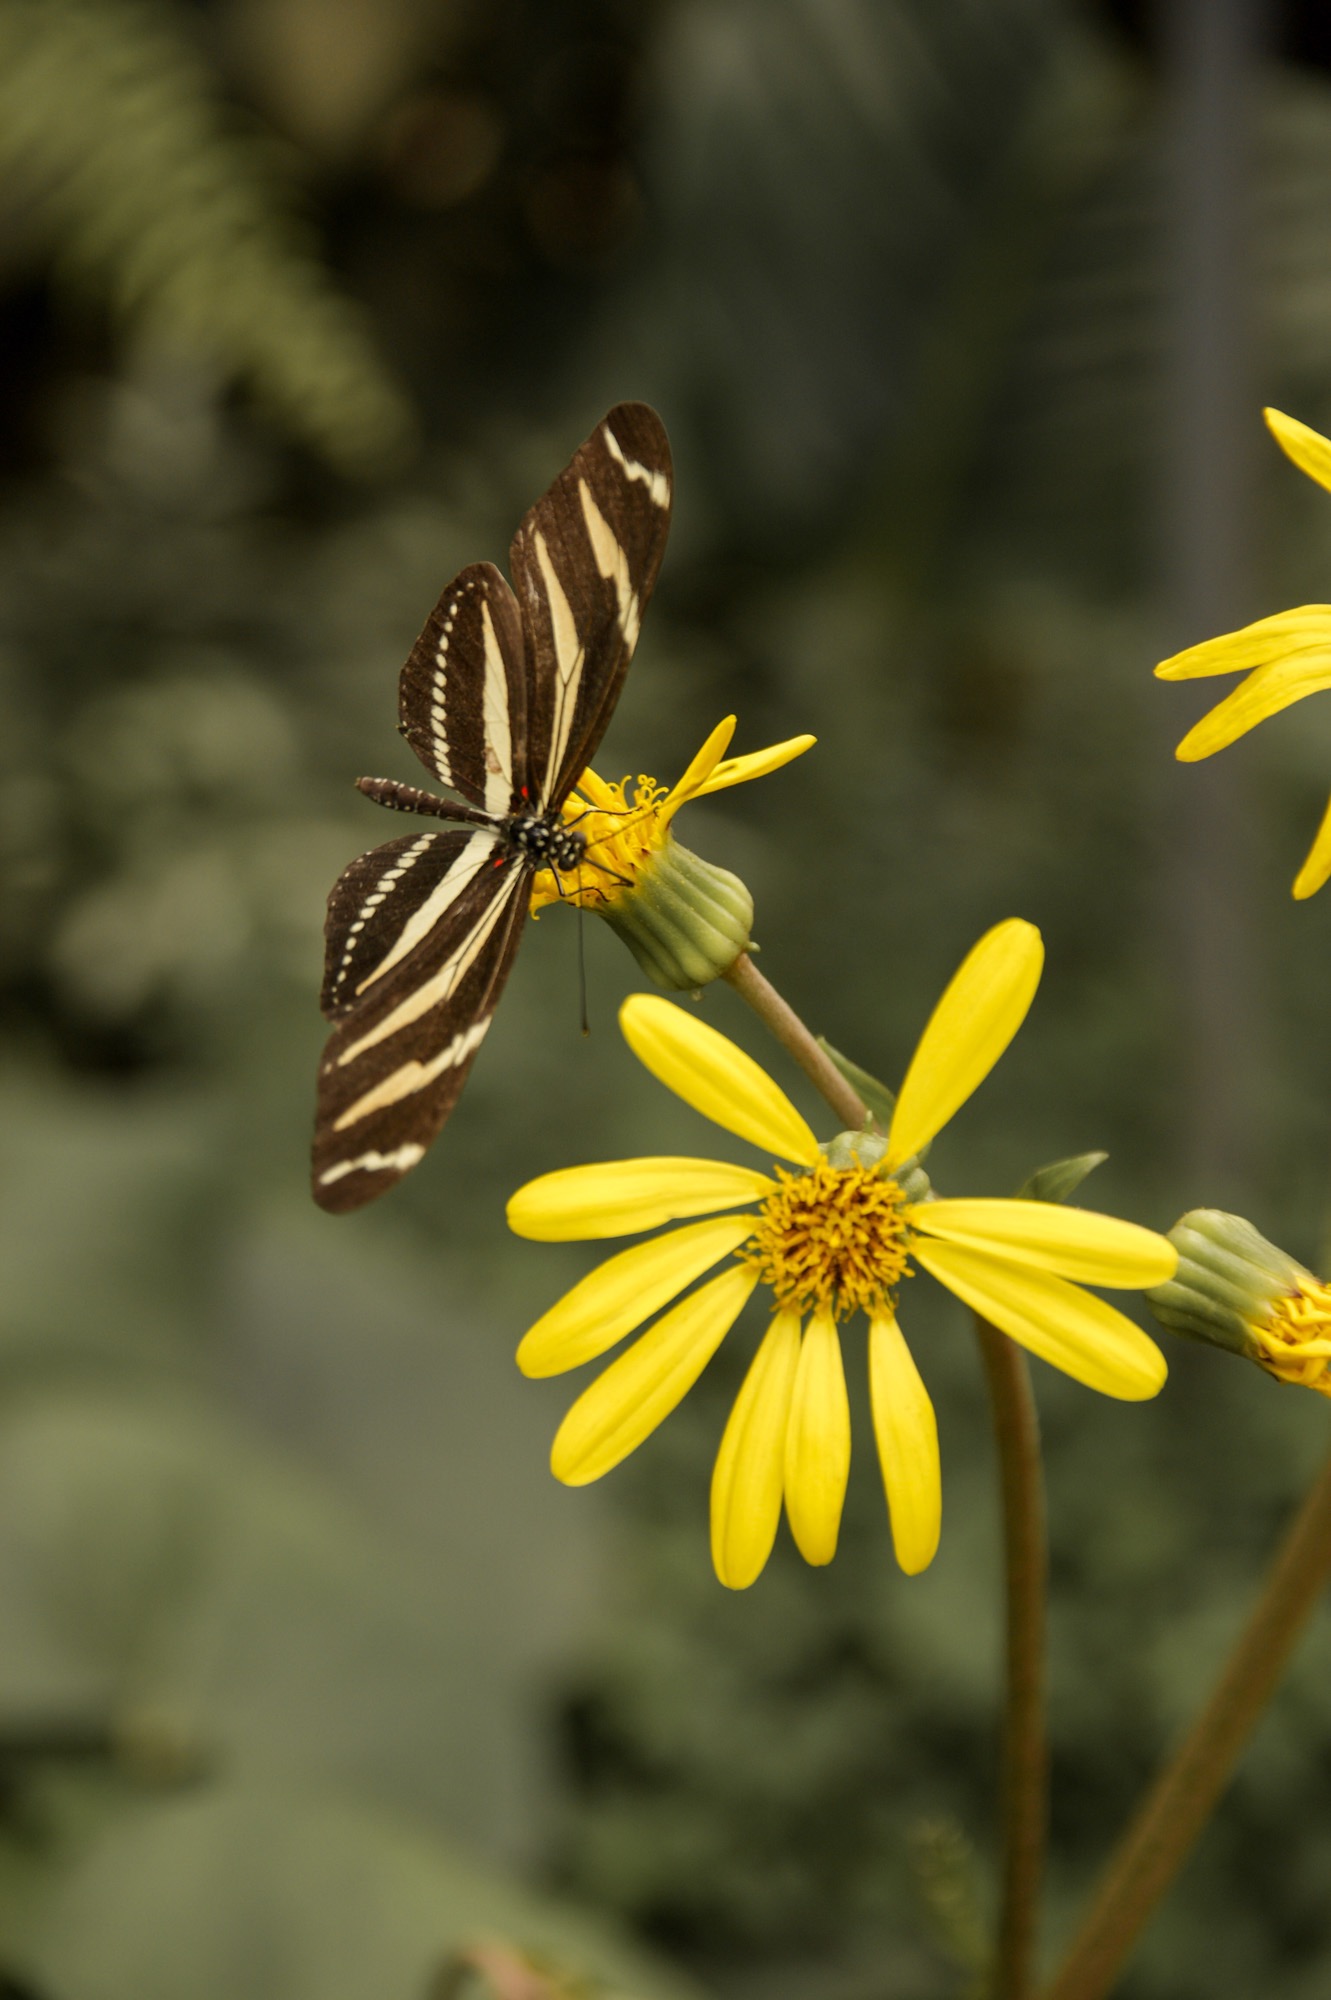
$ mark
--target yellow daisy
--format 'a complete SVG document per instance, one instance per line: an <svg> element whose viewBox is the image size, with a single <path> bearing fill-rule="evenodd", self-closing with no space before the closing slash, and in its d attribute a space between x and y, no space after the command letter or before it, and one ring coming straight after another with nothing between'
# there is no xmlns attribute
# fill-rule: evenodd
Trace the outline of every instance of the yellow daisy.
<svg viewBox="0 0 1331 2000"><path fill-rule="evenodd" d="M836 1546L852 1447L840 1323L859 1311L868 1317L868 1365L873 1419L897 1559L908 1574L924 1570L937 1548L942 1501L933 1406L896 1322L896 1291L917 1264L1030 1351L1105 1394L1131 1400L1154 1396L1167 1374L1163 1354L1145 1332L1082 1286L1147 1287L1173 1276L1178 1255L1166 1238L1115 1218L1030 1200L934 1199L917 1157L994 1066L1022 1022L1038 985L1044 952L1037 929L1014 918L990 930L967 956L934 1011L907 1071L887 1134L844 1134L824 1146L773 1079L729 1039L662 998L635 994L621 1009L622 1032L644 1065L688 1104L777 1160L770 1171L694 1158L643 1158L570 1168L530 1181L509 1201L508 1222L518 1235L543 1241L621 1237L700 1217L620 1253L593 1270L526 1333L517 1360L528 1376L554 1375L597 1358L661 1311L661 1315L573 1404L554 1439L552 1471L568 1485L596 1480L632 1452L687 1394L759 1285L771 1290L774 1314L734 1405L716 1460L711 1499L712 1553L722 1583L742 1589L758 1577L772 1548L783 1503L797 1545L810 1564L830 1562ZM687 1290L725 1259L721 1273Z"/></svg>
<svg viewBox="0 0 1331 2000"><path fill-rule="evenodd" d="M1155 674L1162 679L1178 680L1247 671L1245 680L1188 732L1175 750L1179 761L1198 761L1229 745L1266 718L1331 685L1331 605L1307 605L1258 620L1243 628L1189 648L1156 665ZM1331 492L1331 442L1307 426L1269 407L1264 413L1269 428L1289 458L1319 484ZM1314 894L1331 876L1331 807L1329 803L1310 851L1293 884L1293 895L1301 900Z"/></svg>
<svg viewBox="0 0 1331 2000"><path fill-rule="evenodd" d="M774 772L813 746L817 739L807 733L748 755L728 759L725 754L737 725L733 715L717 725L676 784L669 789L647 775L607 783L588 767L562 809L565 825L582 831L587 844L586 858L579 868L557 878L554 869L540 870L534 878L530 901L533 913L557 901L570 901L598 910L620 902L671 839L671 822L685 803Z"/></svg>
<svg viewBox="0 0 1331 2000"><path fill-rule="evenodd" d="M577 903L604 918L631 949L643 970L660 986L691 991L726 973L749 945L754 903L740 878L698 857L673 838L672 821L687 802L776 771L812 746L816 738L805 734L742 757L725 757L737 720L731 715L714 729L677 784L669 790L647 775L611 784L588 768L562 809L565 826L579 830L586 843L584 857L572 871L541 870L534 879L529 903L533 916L555 901Z"/></svg>

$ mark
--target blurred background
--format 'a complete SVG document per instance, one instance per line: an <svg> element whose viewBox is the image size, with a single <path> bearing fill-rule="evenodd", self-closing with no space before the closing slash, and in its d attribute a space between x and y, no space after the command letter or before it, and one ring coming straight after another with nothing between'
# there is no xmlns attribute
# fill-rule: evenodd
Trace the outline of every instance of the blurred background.
<svg viewBox="0 0 1331 2000"><path fill-rule="evenodd" d="M601 1988L640 1995L925 2000L972 1991L976 1929L992 1905L1000 1588L987 1412L965 1315L922 1282L906 1311L943 1433L945 1537L926 1577L896 1573L862 1408L842 1552L815 1573L783 1542L757 1587L732 1598L710 1573L707 1470L756 1331L745 1321L686 1406L603 1487L568 1493L546 1471L547 1444L576 1384L521 1382L511 1356L522 1330L591 1260L507 1236L502 1202L522 1178L570 1161L715 1143L634 1066L613 1025L636 970L608 930L586 924L593 1036L579 1037L575 922L556 909L534 928L447 1139L384 1204L337 1221L306 1193L324 897L341 866L394 829L350 789L358 773L420 776L395 730L396 670L446 579L466 561L502 558L518 518L615 399L653 401L677 453L676 520L665 572L600 767L673 779L719 717L737 711L739 751L811 729L818 748L782 774L687 811L680 836L751 884L765 970L820 1031L894 1083L940 987L983 927L1017 913L1043 926L1049 971L1025 1032L935 1154L940 1184L1003 1194L1043 1160L1108 1147L1087 1199L1163 1228L1190 1205L1231 1205L1325 1272L1331 1043L1325 1030L1328 900L1288 896L1331 782L1331 704L1300 706L1209 766L1176 767L1171 747L1212 691L1151 683L1157 657L1249 617L1331 594L1331 505L1266 439L1260 405L1331 424L1331 28L1324 8L1205 0L279 0L0 0L0 1956L14 2000L422 2000L460 1943L500 1934ZM1214 1673L1280 1522L1325 1447L1325 1408L1209 1352L1178 1351L1157 1404L1114 1406L1035 1364L1052 1484L1055 1776L1051 1948L1164 1745ZM1331 1977L1331 1628L1322 1617L1122 1993L1137 2000L1326 1995ZM712 987L703 1015L764 1055L733 994Z"/></svg>

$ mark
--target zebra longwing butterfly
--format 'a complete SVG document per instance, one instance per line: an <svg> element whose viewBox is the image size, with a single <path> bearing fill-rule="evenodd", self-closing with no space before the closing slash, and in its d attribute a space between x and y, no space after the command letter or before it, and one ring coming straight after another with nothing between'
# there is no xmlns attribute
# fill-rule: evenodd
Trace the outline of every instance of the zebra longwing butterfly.
<svg viewBox="0 0 1331 2000"><path fill-rule="evenodd" d="M670 518L671 460L665 431L655 412L640 403L614 407L517 529L509 554L515 593L492 563L469 565L445 589L400 674L400 730L435 778L461 796L452 800L388 779L359 779L358 788L384 806L446 822L362 854L338 879L328 903L322 1011L336 1023L320 1065L313 1159L314 1199L330 1212L349 1211L378 1197L416 1165L452 1110L501 994L523 929L533 875L543 866L576 869L586 843L559 811L595 752L613 711L663 556Z"/></svg>

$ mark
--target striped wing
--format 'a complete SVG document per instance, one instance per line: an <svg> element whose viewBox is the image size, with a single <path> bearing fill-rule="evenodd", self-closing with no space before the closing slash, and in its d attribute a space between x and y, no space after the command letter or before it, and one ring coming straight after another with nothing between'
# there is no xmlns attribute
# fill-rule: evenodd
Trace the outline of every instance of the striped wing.
<svg viewBox="0 0 1331 2000"><path fill-rule="evenodd" d="M525 760L527 729L526 675L520 618L513 594L498 568L487 562L468 566L448 585L418 638L401 673L399 685L399 729L429 770L475 805L500 817L519 810L528 778Z"/></svg>
<svg viewBox="0 0 1331 2000"><path fill-rule="evenodd" d="M482 828L427 831L404 837L359 858L340 878L329 901L323 1010L338 1022L320 1062L312 1186L319 1205L335 1213L356 1208L384 1193L420 1160L456 1101L506 980L525 920L531 871L522 862L504 858L494 831Z"/></svg>
<svg viewBox="0 0 1331 2000"><path fill-rule="evenodd" d="M560 806L597 748L614 707L662 561L670 521L672 466L665 430L655 412L644 404L624 404L614 407L518 528L510 553L528 664L527 762L532 799L539 811Z"/></svg>

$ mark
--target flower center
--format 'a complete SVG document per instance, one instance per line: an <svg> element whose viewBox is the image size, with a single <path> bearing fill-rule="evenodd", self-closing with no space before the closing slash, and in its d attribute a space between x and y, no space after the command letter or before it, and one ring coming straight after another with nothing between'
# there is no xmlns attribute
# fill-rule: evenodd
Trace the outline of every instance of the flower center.
<svg viewBox="0 0 1331 2000"><path fill-rule="evenodd" d="M1310 1387L1331 1396L1331 1288L1310 1278L1300 1280L1298 1291L1282 1295L1273 1304L1268 1324L1253 1328L1263 1351L1261 1364L1280 1379Z"/></svg>
<svg viewBox="0 0 1331 2000"><path fill-rule="evenodd" d="M533 914L555 901L563 901L600 911L623 897L668 837L668 829L659 826L659 810L669 790L647 775L639 775L630 792L630 778L611 784L588 772L583 781L592 797L571 794L562 808L565 827L579 831L586 843L583 859L574 870L541 869L534 878L529 904Z"/></svg>
<svg viewBox="0 0 1331 2000"><path fill-rule="evenodd" d="M762 1204L755 1232L741 1257L774 1292L780 1306L803 1313L819 1306L830 1307L840 1319L859 1309L871 1311L885 1304L908 1269L909 1231L901 1213L906 1197L897 1181L873 1169L833 1167L824 1162L803 1175L776 1168L778 1187Z"/></svg>

